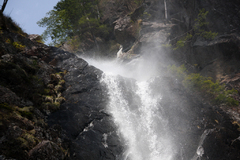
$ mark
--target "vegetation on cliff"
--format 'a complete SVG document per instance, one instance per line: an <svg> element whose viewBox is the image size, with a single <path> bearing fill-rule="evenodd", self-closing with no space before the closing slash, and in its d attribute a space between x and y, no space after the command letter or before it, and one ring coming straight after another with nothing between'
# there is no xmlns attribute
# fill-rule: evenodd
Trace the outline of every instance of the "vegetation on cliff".
<svg viewBox="0 0 240 160"><path fill-rule="evenodd" d="M94 125L98 134L100 129L106 130L105 118L101 117L110 116L102 112L99 103L105 103L99 88L94 82L99 76L88 74L96 71L93 67L88 67L85 61L79 60L72 62L78 58L72 57L66 60L70 53L58 50L53 47L49 47L36 41L30 41L27 34L23 32L21 28L8 17L0 16L1 20L0 27L0 130L1 141L0 146L0 158L33 159L37 157L40 159L51 159L51 156L56 156L52 159L67 159L68 154L74 157L78 153L82 151L84 147L89 147L85 155L91 157L92 149L102 143L88 143L91 138L85 142L89 145L84 144L86 139L80 133L86 134L88 132L81 132L89 121L89 113L91 124L95 119L103 122L103 126ZM74 50L78 50L83 41L93 44L102 41L101 36L110 41L102 43L113 51L118 50L119 44L115 41L114 36L110 38L109 37L113 29L112 21L107 18L103 20L103 16L100 4L107 4L110 0L89 1L85 0L61 0L48 15L38 23L42 26L48 26L43 36L50 36L55 44L60 44L67 40ZM185 88L184 92L187 90L197 96L205 98L204 101L210 101L216 106L220 105L233 106L240 105L236 98L239 97L235 89L227 88L224 84L214 81L210 78L202 76L198 73L187 73L184 66L179 67L171 66L169 71L175 75ZM180 47L195 36L207 39L212 39L217 34L208 30L208 24L206 20L207 11L201 10L197 19L195 20L194 33L189 33L184 38L177 42ZM130 16L133 29L136 38L140 39L142 35L138 34L142 24L142 20L137 17L135 20L134 8L142 3L142 0L127 0L125 1L117 0L113 2L134 4L132 8L125 4L118 10L122 10L123 16ZM71 141L65 137L65 133L59 125L49 127L45 120L48 114L59 110L61 104L66 100L67 105L67 109L63 112L63 116L56 117L56 121L62 123L74 131L65 130L73 137L75 141ZM214 128L220 133L218 129L222 129L221 121L216 118L213 126L201 120L209 118L198 116L199 124L191 124L195 127L195 131L200 128L205 129ZM214 136L209 142L217 137L227 143L228 147L234 149L233 143L239 147L239 138L236 137L229 139L219 136ZM188 139L190 131L194 128L184 129L177 125L172 125L173 130L178 126L179 132L184 133ZM176 102L172 101L183 117L190 117L184 109L184 102L181 109ZM56 67L58 60L70 64L62 70ZM68 99L65 99L62 95L66 82L69 86ZM168 114L173 115L170 119L176 122L180 122L176 117L173 110L170 108ZM109 127L111 130L108 140L112 139L116 142L111 146L116 146L120 143L115 139L111 137L113 128ZM150 16L159 15L159 13L151 12L144 12L145 16ZM151 23L145 24L145 31L149 33ZM70 143L75 151L71 153L67 151ZM222 116L218 113L219 117L224 121L228 121L229 117ZM166 25L165 23L164 27L156 27L155 31L162 30ZM116 152L103 152L109 154L114 157ZM64 76L72 80L70 85ZM196 106L189 106L189 110L194 110ZM71 74L65 75L68 71L66 69L72 70ZM102 132L96 139L101 140ZM83 94L84 96L79 98L76 94ZM197 142L195 132L193 141ZM227 51L227 57L233 58ZM86 84L79 83L85 81L89 82ZM92 95L92 99L85 95ZM204 107L200 103L198 108ZM76 147L76 140L80 147ZM151 50L157 49L151 46ZM190 99L186 95L185 100ZM205 109L206 113L212 113ZM93 110L94 106L99 109ZM228 128L232 124L227 124ZM185 144L184 139L181 144ZM144 45L144 41L140 45ZM85 116L84 112L88 112ZM215 149L219 147L211 147ZM126 15L125 10L128 10ZM207 127L202 127L207 124ZM214 154L218 152L213 151Z"/></svg>
<svg viewBox="0 0 240 160"><path fill-rule="evenodd" d="M91 50L92 53L96 52L102 56L107 55L109 57L113 57L111 53L115 53L119 47L119 45L114 34L114 26L112 23L121 16L122 13L127 14L132 14L139 5L140 7L143 2L142 0L130 0L124 1L118 0L114 1L106 0L92 0L88 1L84 0L60 0L54 8L54 9L48 12L47 16L38 21L38 25L42 27L47 27L42 36L45 39L49 37L53 40L51 45L59 46L58 47L65 44L68 51L75 52L87 52ZM131 31L135 33L139 31ZM110 54L105 52L109 52L110 49ZM113 48L117 48L112 51Z"/></svg>
<svg viewBox="0 0 240 160"><path fill-rule="evenodd" d="M42 18L37 24L42 27L47 27L43 34L43 37L46 38L50 36L54 44L60 44L64 42L69 39L78 39L79 41L83 41L83 39L89 36L93 39L100 35L103 37L107 36L109 28L101 22L101 14L98 8L98 0L85 1L87 0L62 0L56 4L53 10L52 10L47 13L47 17Z"/></svg>
<svg viewBox="0 0 240 160"><path fill-rule="evenodd" d="M47 58L46 56L49 52L49 48L43 44L33 40L28 39L29 35L22 31L22 29L9 17L2 15L0 18L5 22L0 24L1 31L0 32L0 111L0 135L1 139L0 148L0 152L1 158L27 159L33 158L29 150L35 150L34 147L43 141L49 140L56 145L61 154L61 156L64 155L64 150L60 143L56 142L60 135L54 131L49 131L50 127L46 123L45 115L51 112L53 112L59 109L61 103L65 101L61 94L64 89L64 85L65 81L63 80L64 72L57 71L51 66L46 63ZM45 146L46 151L50 149ZM46 97L51 97L50 99Z"/></svg>
<svg viewBox="0 0 240 160"><path fill-rule="evenodd" d="M207 40L213 40L218 34L218 33L210 31L207 30L209 30L208 28L209 22L207 22L206 18L209 12L207 11L204 8L199 11L198 16L194 21L195 23L192 30L188 31L184 37L180 38L181 39L177 41L176 46L174 49L175 50L182 47L187 43L191 42L191 39L194 37L201 37Z"/></svg>
<svg viewBox="0 0 240 160"><path fill-rule="evenodd" d="M220 84L220 82L213 82L211 77L206 77L202 76L198 73L192 73L188 74L186 69L184 65L177 67L173 65L169 67L169 69L170 73L177 77L178 81L180 81L186 89L199 93L205 100L209 101L213 104L222 105L234 106L238 106L239 102L232 97L235 97L233 96L238 94L238 91L235 89L231 89L227 90L224 84Z"/></svg>

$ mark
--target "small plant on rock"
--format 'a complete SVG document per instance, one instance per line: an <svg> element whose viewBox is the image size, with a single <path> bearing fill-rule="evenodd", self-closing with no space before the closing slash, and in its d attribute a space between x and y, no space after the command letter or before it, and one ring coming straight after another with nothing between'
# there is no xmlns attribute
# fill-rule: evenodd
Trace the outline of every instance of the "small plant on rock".
<svg viewBox="0 0 240 160"><path fill-rule="evenodd" d="M17 49L22 50L27 46L21 44L20 42L13 42L13 46Z"/></svg>

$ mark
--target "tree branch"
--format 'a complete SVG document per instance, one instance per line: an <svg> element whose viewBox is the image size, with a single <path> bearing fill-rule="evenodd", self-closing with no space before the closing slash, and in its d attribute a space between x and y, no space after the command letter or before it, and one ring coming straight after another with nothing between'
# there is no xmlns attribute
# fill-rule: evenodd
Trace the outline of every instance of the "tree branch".
<svg viewBox="0 0 240 160"><path fill-rule="evenodd" d="M1 10L2 14L5 9L6 5L8 1L9 0L4 0Z"/></svg>

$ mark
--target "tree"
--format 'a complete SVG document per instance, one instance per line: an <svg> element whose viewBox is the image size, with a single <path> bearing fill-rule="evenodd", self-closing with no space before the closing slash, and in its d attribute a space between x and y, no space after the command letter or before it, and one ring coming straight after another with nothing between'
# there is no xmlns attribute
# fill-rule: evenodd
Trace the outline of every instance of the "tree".
<svg viewBox="0 0 240 160"><path fill-rule="evenodd" d="M167 12L167 5L166 0L164 0L165 13L165 19L168 19Z"/></svg>
<svg viewBox="0 0 240 160"><path fill-rule="evenodd" d="M0 17L0 23L1 21L0 28L1 28L7 31L8 31L5 21L5 17L3 15L3 11L4 11L7 4L8 0L4 0L3 3L2 8L1 6Z"/></svg>
<svg viewBox="0 0 240 160"><path fill-rule="evenodd" d="M8 0L4 0L3 3L1 10L1 13L3 13L3 11L4 11L7 4Z"/></svg>
<svg viewBox="0 0 240 160"><path fill-rule="evenodd" d="M58 44L64 42L69 38L76 37L76 36L80 38L89 33L94 41L95 39L95 35L102 34L102 35L107 34L107 27L100 22L100 13L97 6L98 2L97 0L62 0L56 4L53 10L52 10L47 13L47 17L42 18L41 20L37 22L39 26L43 27L47 27L43 34L43 38L51 37L54 44Z"/></svg>
<svg viewBox="0 0 240 160"><path fill-rule="evenodd" d="M194 21L195 21L195 23L192 30L189 31L184 34L185 36L181 38L181 39L177 41L176 46L174 49L175 50L184 46L187 42L191 42L192 37L195 36L199 36L205 39L206 40L213 40L218 34L217 32L207 31L208 29L209 22L207 22L207 14L210 12L206 11L204 8L200 10L197 17ZM194 34L190 34L191 31ZM182 34L181 36L183 36Z"/></svg>

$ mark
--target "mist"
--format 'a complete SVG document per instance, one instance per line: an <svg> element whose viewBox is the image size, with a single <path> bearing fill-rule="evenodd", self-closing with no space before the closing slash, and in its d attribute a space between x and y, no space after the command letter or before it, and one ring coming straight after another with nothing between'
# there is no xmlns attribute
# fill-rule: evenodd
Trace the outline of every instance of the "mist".
<svg viewBox="0 0 240 160"><path fill-rule="evenodd" d="M173 160L177 149L174 143L172 134L168 126L168 119L165 118L163 110L167 106L162 106L161 103L164 92L160 89L155 87L156 79L160 79L167 74L167 66L173 61L167 60L167 54L161 48L159 44L154 47L142 47L140 56L128 62L123 62L122 58L117 58L117 52L116 55L116 59L110 60L97 59L82 57L84 59L91 65L103 71L104 72L102 77L101 82L107 86L108 90L109 100L107 108L108 113L112 115L114 123L118 126L118 130L119 136L123 138L125 148L125 152L121 156L123 160L169 160Z"/></svg>

